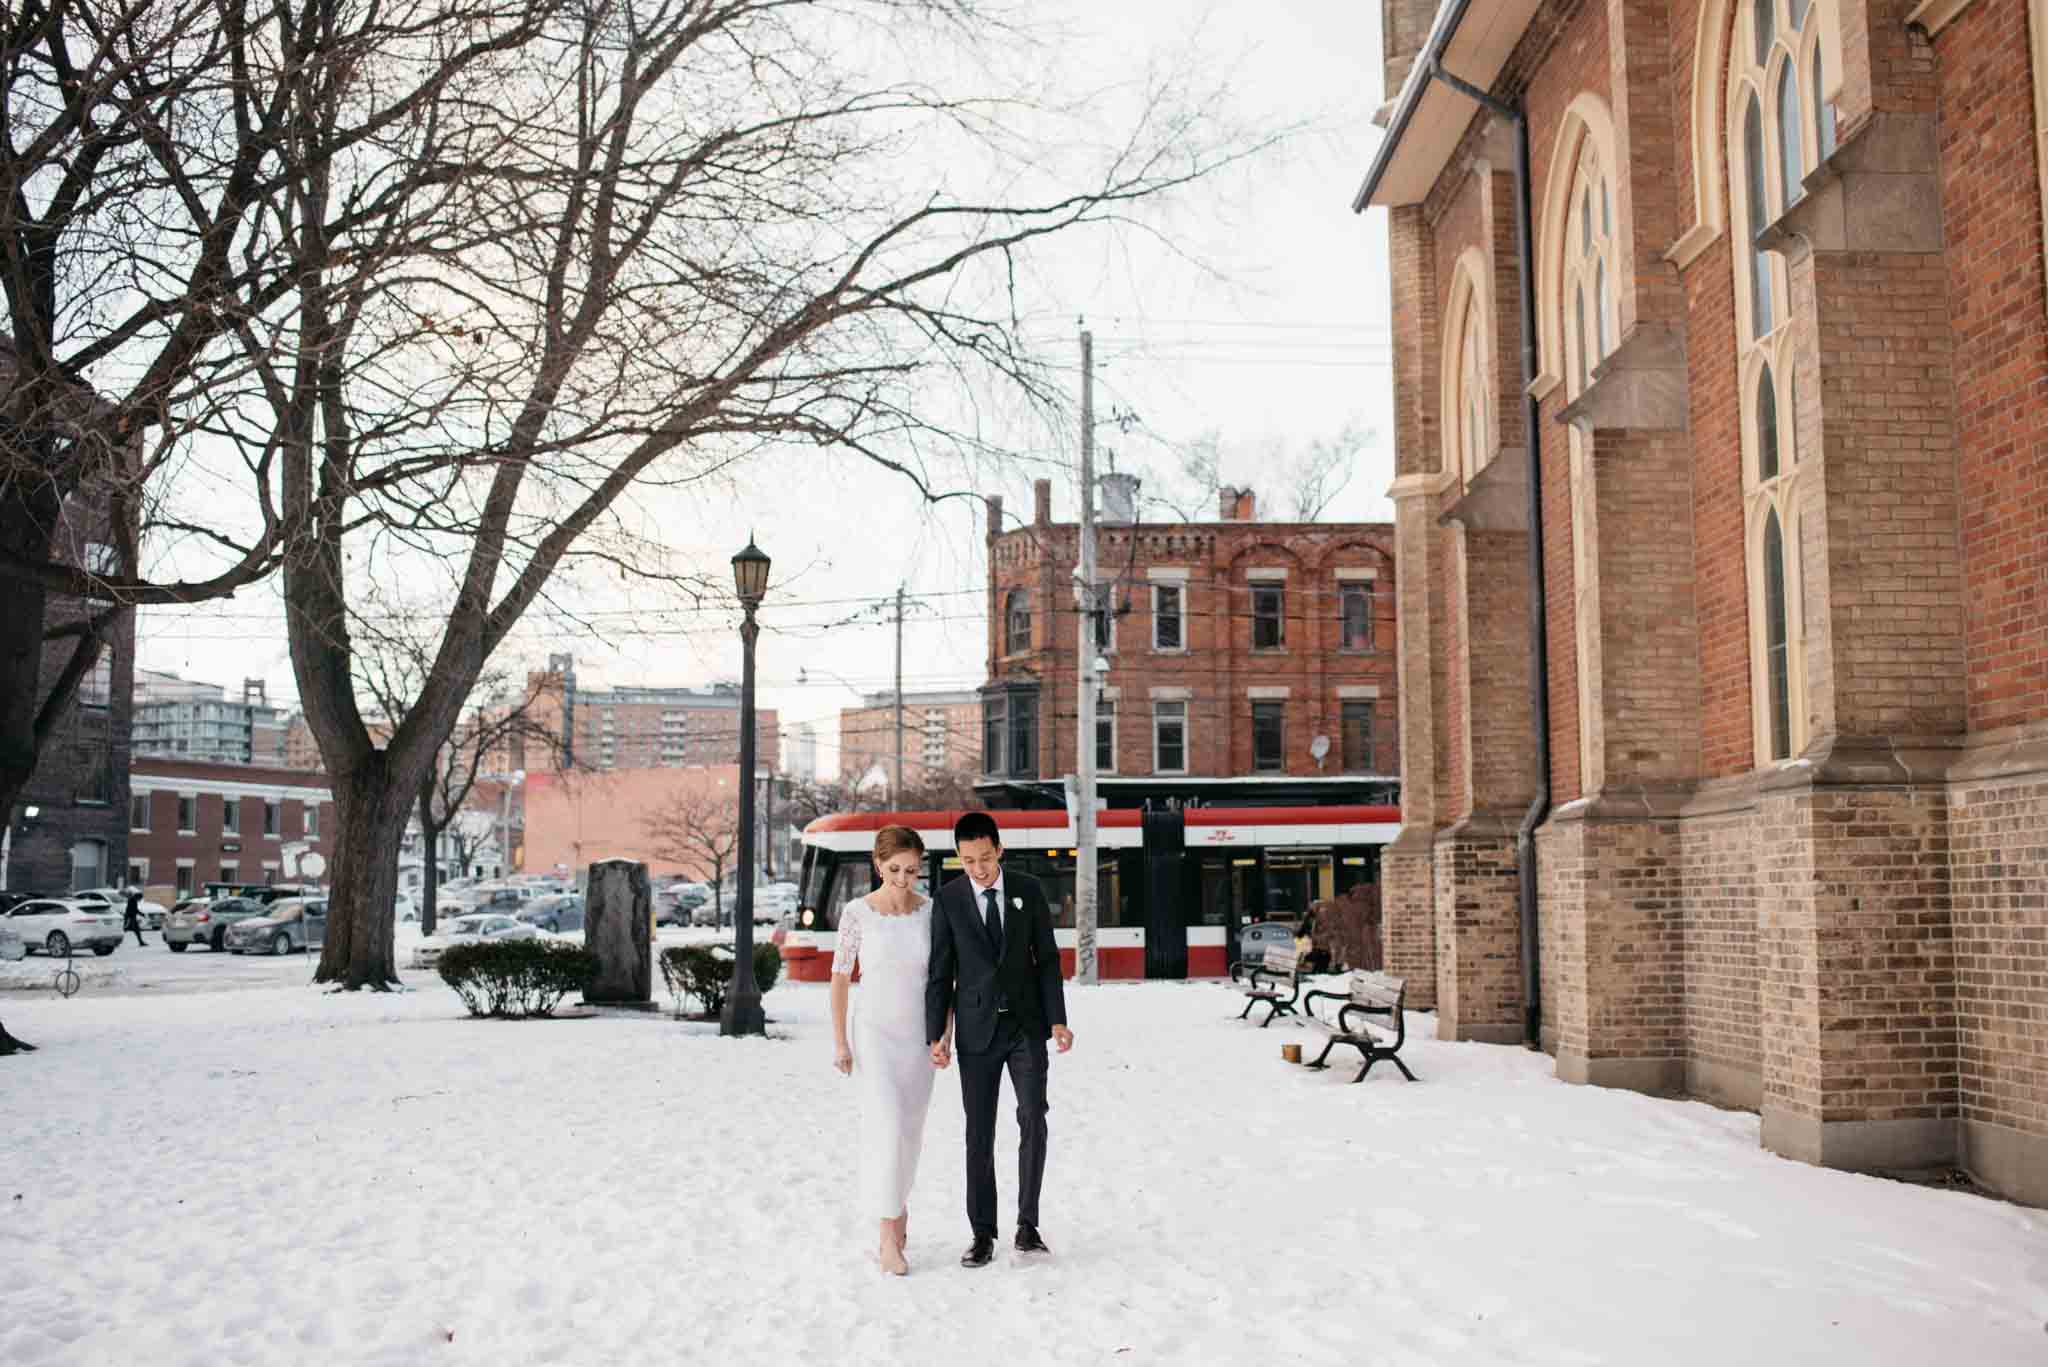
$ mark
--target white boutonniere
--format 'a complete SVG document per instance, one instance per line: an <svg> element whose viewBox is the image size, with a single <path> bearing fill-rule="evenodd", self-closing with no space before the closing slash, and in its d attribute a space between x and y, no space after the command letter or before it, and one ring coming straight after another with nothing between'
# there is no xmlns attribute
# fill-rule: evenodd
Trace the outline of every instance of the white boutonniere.
<svg viewBox="0 0 2048 1367"><path fill-rule="evenodd" d="M1011 902L1012 909L1018 910L1022 910L1022 901L1020 897L1012 897Z"/></svg>

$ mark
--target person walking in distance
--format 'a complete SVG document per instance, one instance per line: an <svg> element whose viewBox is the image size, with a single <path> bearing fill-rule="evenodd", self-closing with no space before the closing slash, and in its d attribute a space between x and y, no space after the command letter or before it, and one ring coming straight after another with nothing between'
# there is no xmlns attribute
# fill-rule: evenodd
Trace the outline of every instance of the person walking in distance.
<svg viewBox="0 0 2048 1367"><path fill-rule="evenodd" d="M139 947L146 944L143 934L140 907L142 895L139 889L131 887L127 895L123 927L124 931L132 931L135 935Z"/></svg>
<svg viewBox="0 0 2048 1367"><path fill-rule="evenodd" d="M992 815L969 811L954 824L955 845L966 875L944 885L933 902L925 1023L933 1066L946 1068L957 1044L965 1119L966 1195L972 1241L960 1262L975 1269L991 1262L998 1223L993 1134L1003 1073L1009 1071L1020 1134L1015 1249L1022 1254L1049 1253L1039 1231L1040 1196L1047 1155L1048 1039L1064 1054L1074 1042L1066 1021L1060 960L1047 901L1036 879L1003 871L1000 835Z"/></svg>

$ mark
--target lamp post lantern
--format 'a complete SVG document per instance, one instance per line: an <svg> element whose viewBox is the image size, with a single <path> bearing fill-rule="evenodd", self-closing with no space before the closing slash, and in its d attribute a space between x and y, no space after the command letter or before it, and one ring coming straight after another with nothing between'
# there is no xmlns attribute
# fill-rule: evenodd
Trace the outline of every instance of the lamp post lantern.
<svg viewBox="0 0 2048 1367"><path fill-rule="evenodd" d="M755 615L766 590L771 559L753 544L751 537L746 547L732 558L736 591L744 612L741 633L743 656L740 708L740 753L738 881L735 908L735 964L720 1018L720 1035L765 1034L765 1020L753 964L753 890L755 863L754 776L756 763L755 714L755 650L758 632Z"/></svg>

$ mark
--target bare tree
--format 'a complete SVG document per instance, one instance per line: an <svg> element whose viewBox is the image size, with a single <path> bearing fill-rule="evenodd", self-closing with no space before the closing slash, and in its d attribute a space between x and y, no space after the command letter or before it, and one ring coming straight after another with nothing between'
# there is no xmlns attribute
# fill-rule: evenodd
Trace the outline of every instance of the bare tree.
<svg viewBox="0 0 2048 1367"><path fill-rule="evenodd" d="M1293 521L1317 521L1359 468L1362 451L1374 441L1374 432L1352 420L1332 436L1315 438L1302 450L1281 462L1278 475L1288 496Z"/></svg>
<svg viewBox="0 0 2048 1367"><path fill-rule="evenodd" d="M736 804L731 795L711 790L682 789L643 815L640 824L655 857L709 871L717 923L724 925L722 896L725 871L738 856L740 829Z"/></svg>
<svg viewBox="0 0 2048 1367"><path fill-rule="evenodd" d="M554 754L561 738L541 713L542 689L536 684L517 685L505 670L493 670L480 677L472 690L472 706L439 750L417 789L415 812L423 848L421 927L424 934L435 933L439 878L438 854L444 834L454 843L457 863L466 867L483 839L462 821L482 781L508 782L509 756L531 744ZM382 716L399 716L415 705L433 670L432 647L413 621L398 615L369 623L359 638L360 662L365 672L365 691Z"/></svg>
<svg viewBox="0 0 2048 1367"><path fill-rule="evenodd" d="M192 601L281 570L294 679L336 796L333 896L317 979L351 988L394 982L392 907L403 824L488 663L561 570L600 564L628 577L674 578L666 552L628 531L635 490L689 488L772 449L785 467L839 452L911 478L930 499L949 496L943 471L1010 447L982 427L998 394L1041 412L1061 402L1057 378L1024 347L1015 282L1033 248L1055 235L1119 220L1262 146L1221 126L1218 97L1178 70L1154 72L1116 117L1126 134L1103 142L1104 107L1061 107L1038 87L1057 67L988 0L387 0L256 7L243 0L35 0L8 19L9 102L44 119L42 133L20 120L2 185L39 214L0 245L23 377L12 393L31 430L67 374L107 395L107 415L73 448L90 453L141 443L130 486L154 529L206 572L159 583L130 572L97 580L126 604ZM374 734L361 707L362 596L373 565L381 575L429 579L443 605L424 686ZM87 586L28 537L0 544L0 573L60 593ZM46 480L69 459L24 439L21 468Z"/></svg>
<svg viewBox="0 0 2048 1367"><path fill-rule="evenodd" d="M1329 436L1315 438L1294 451L1276 439L1232 448L1218 429L1205 430L1175 450L1171 467L1148 488L1147 497L1183 521L1206 521L1216 518L1223 489L1236 486L1254 493L1257 504L1270 510L1284 509L1288 520L1308 522L1319 520L1359 468L1361 453L1374 442L1377 433L1353 420ZM1260 471L1260 484L1231 485L1228 471L1234 468Z"/></svg>

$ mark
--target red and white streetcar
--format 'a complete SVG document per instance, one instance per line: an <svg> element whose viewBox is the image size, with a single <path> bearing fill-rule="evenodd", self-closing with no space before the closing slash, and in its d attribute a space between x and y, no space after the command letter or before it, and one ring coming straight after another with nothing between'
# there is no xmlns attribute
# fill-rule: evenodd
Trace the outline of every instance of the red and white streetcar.
<svg viewBox="0 0 2048 1367"><path fill-rule="evenodd" d="M1398 807L1332 805L1277 807L1193 807L1169 810L1111 809L1099 814L1098 972L1105 979L1221 977L1234 954L1238 930L1256 921L1298 921L1313 903L1379 880L1379 850L1399 833ZM906 825L918 831L927 847L926 890L961 875L951 832L960 811L851 813L818 818L806 828L796 924L784 937L783 952L791 978L818 981L828 978L840 907L874 887L871 856L875 832L887 825ZM1073 974L1075 829L1063 810L992 811L1002 834L1006 866L1039 879L1053 907L1065 971Z"/></svg>

